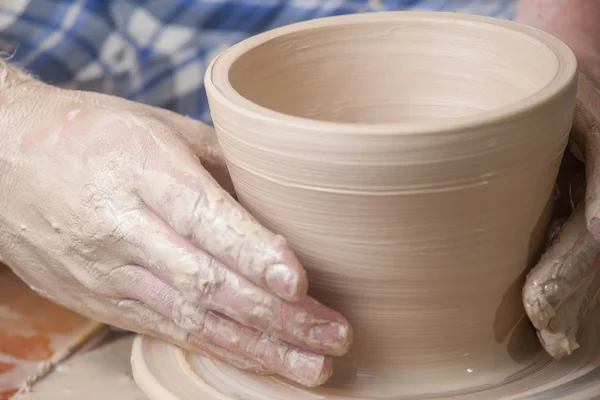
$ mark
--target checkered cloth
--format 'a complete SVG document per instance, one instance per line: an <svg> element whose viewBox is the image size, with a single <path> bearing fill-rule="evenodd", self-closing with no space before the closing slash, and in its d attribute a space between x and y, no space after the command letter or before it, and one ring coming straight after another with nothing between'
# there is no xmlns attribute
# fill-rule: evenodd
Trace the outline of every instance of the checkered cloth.
<svg viewBox="0 0 600 400"><path fill-rule="evenodd" d="M217 53L248 36L273 28L304 20L328 16L371 11L412 9L466 12L506 18L512 18L515 0L0 0L0 50L15 63L35 74L46 82L67 87L103 92L170 109L195 118L210 122L203 82L204 71L208 63Z"/></svg>

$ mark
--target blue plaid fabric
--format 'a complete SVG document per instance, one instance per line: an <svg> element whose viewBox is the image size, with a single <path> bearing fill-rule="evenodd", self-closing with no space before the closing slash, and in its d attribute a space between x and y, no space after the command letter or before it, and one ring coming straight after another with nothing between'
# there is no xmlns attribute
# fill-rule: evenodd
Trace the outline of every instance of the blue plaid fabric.
<svg viewBox="0 0 600 400"><path fill-rule="evenodd" d="M210 123L207 103L202 81L206 66L217 53L248 36L273 28L299 21L334 15L385 10L439 10L472 13L507 18L512 18L515 0L57 0L0 0L0 51L13 62L33 73L46 82L67 87L103 92L170 109Z"/></svg>

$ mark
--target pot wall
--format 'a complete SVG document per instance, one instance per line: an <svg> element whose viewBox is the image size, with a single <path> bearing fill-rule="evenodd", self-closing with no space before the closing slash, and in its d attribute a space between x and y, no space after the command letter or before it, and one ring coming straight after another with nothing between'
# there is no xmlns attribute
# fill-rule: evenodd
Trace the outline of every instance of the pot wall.
<svg viewBox="0 0 600 400"><path fill-rule="evenodd" d="M209 72L207 85L212 117L240 202L268 228L286 237L307 269L311 285L311 295L345 315L355 328L355 343L348 355L337 360L330 386L354 388L399 386L402 393L433 393L432 381L446 380L446 390L457 390L503 380L540 354L533 330L526 321L520 298L525 270L537 260L546 235L551 195L572 120L576 89L575 66L565 67L563 85L541 101L524 103L522 109L498 118L497 114L441 129L438 125L428 130L424 113L418 121L385 130L343 123L313 123L274 114L268 114L227 101L228 91L220 91L214 82L225 76L233 83L251 70L234 65L228 70ZM239 84L247 99L253 100L244 82ZM366 43L373 47L373 28ZM485 74L472 84L484 85ZM218 57L211 68L224 65ZM377 108L364 102L362 110ZM352 62L347 65L348 71L358 67ZM269 97L262 92L256 95L263 99ZM396 108L410 103L410 97ZM439 97L451 98L446 91Z"/></svg>

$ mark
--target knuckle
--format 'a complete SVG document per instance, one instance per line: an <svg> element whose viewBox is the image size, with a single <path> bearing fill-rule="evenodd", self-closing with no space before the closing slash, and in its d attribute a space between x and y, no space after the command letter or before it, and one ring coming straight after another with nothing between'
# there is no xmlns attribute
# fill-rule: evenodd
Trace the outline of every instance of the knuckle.
<svg viewBox="0 0 600 400"><path fill-rule="evenodd" d="M185 343L188 341L189 333L149 308L144 304L136 299L126 298L116 299L114 303L119 312L117 316L118 320L117 324L125 329L134 331L138 333L152 334L177 343Z"/></svg>
<svg viewBox="0 0 600 400"><path fill-rule="evenodd" d="M113 301L116 307L117 315L115 315L118 321L119 326L139 333L140 332L147 331L154 325L151 321L147 311L144 307L142 303L137 300L124 297L126 298L118 298Z"/></svg>
<svg viewBox="0 0 600 400"><path fill-rule="evenodd" d="M139 228L141 220L139 211L141 206L138 201L124 193L118 188L102 188L100 183L86 184L82 198L80 212L73 218L79 223L74 225L75 234L78 239L76 251L88 256L93 256L106 251L106 246L116 247L121 243L138 243L140 237Z"/></svg>
<svg viewBox="0 0 600 400"><path fill-rule="evenodd" d="M71 278L83 287L88 292L92 294L108 295L112 295L116 293L111 285L107 285L108 277L106 273L106 266L90 258L82 257L77 264L72 264L67 267Z"/></svg>
<svg viewBox="0 0 600 400"><path fill-rule="evenodd" d="M136 287L139 287L140 284L142 268L134 265L119 265L109 270L106 277L110 284L108 285L112 292L122 295L128 295L134 292Z"/></svg>
<svg viewBox="0 0 600 400"><path fill-rule="evenodd" d="M228 346L237 347L244 333L242 329L232 321L221 316L212 311L208 311L207 314L206 320L203 327L203 332L205 336L211 338L214 342L219 342Z"/></svg>
<svg viewBox="0 0 600 400"><path fill-rule="evenodd" d="M161 194L156 194L155 205L158 209L169 210L169 212L163 212L163 216L171 227L182 236L190 240L196 237L201 238L202 234L196 230L202 228L201 224L197 223L197 210L202 202L203 193L197 187L193 191L186 185L182 183L171 183L165 191Z"/></svg>
<svg viewBox="0 0 600 400"><path fill-rule="evenodd" d="M250 308L242 311L237 317L241 319L245 325L257 328L264 332L271 333L279 331L281 327L281 321L274 311L274 306L268 302L263 301L257 303Z"/></svg>
<svg viewBox="0 0 600 400"><path fill-rule="evenodd" d="M193 202L191 202L190 213L194 222L189 224L184 235L193 240L200 245L202 246L207 237L203 232L198 230L200 227L211 226L215 226L215 222L217 215L217 210L215 210L213 205L208 201L205 190L198 190L194 192Z"/></svg>
<svg viewBox="0 0 600 400"><path fill-rule="evenodd" d="M135 279L136 274L133 266L129 265L120 265L111 269L108 274L108 277L118 282L119 281Z"/></svg>
<svg viewBox="0 0 600 400"><path fill-rule="evenodd" d="M181 299L174 307L172 318L176 325L187 331L199 333L204 332L207 319L207 310L200 308L185 300Z"/></svg>
<svg viewBox="0 0 600 400"><path fill-rule="evenodd" d="M230 198L223 189L215 185L197 185L205 189L197 193L191 206L192 223L186 232L188 238L198 245L213 252L217 252L233 262L237 267L246 269L247 260L252 258L247 255L255 253L254 245L250 246L247 244L245 228L250 220L249 215Z"/></svg>
<svg viewBox="0 0 600 400"><path fill-rule="evenodd" d="M213 342L223 347L239 353L254 356L255 352L260 351L260 341L261 333L245 326L239 324L232 320L225 318L209 310L204 328L203 336Z"/></svg>
<svg viewBox="0 0 600 400"><path fill-rule="evenodd" d="M115 302L116 307L122 310L130 310L137 307L140 303L138 301L130 298L120 298L122 299L117 299Z"/></svg>
<svg viewBox="0 0 600 400"><path fill-rule="evenodd" d="M284 319L279 316L274 316L276 317L271 316L271 317L265 319L266 323L264 329L265 332L270 334L282 332L284 330L284 326L283 321ZM275 313L272 314L275 315Z"/></svg>
<svg viewBox="0 0 600 400"><path fill-rule="evenodd" d="M214 302L215 297L221 290L226 278L223 267L217 260L207 254L206 256L196 257L191 260L187 260L175 277L175 285L187 299L194 301L204 308L209 308Z"/></svg>
<svg viewBox="0 0 600 400"><path fill-rule="evenodd" d="M281 308L279 301L269 296L265 296L261 289L257 288L252 288L251 291L252 294L248 296L250 300L248 307L241 310L244 313L240 317L244 319L246 324L250 326L259 327L262 331L272 332L279 329L282 325L280 316L278 312Z"/></svg>
<svg viewBox="0 0 600 400"><path fill-rule="evenodd" d="M211 308L232 319L246 326L257 329L263 332L276 332L282 329L282 317L281 312L283 308L279 300L267 294L260 288L229 272L231 276L226 285L213 303Z"/></svg>
<svg viewBox="0 0 600 400"><path fill-rule="evenodd" d="M256 358L262 360L264 359L267 353L267 344L269 340L269 335L265 333L262 333L247 329L244 336L243 334L238 344L238 347L251 356Z"/></svg>
<svg viewBox="0 0 600 400"><path fill-rule="evenodd" d="M221 266L215 258L209 256L206 272L202 277L202 279L198 279L197 284L197 288L198 294L204 303L210 306L213 302L215 295L219 290L223 282L222 274L219 273Z"/></svg>
<svg viewBox="0 0 600 400"><path fill-rule="evenodd" d="M190 335L190 333L171 323L158 323L158 327L153 328L155 329L157 328L162 330L164 335L172 341L179 343L188 343Z"/></svg>

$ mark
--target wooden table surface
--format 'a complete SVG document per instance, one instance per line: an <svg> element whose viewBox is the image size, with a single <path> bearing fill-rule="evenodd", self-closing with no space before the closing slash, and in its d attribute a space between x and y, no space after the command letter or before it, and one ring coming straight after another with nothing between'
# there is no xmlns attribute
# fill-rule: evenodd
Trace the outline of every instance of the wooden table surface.
<svg viewBox="0 0 600 400"><path fill-rule="evenodd" d="M11 400L149 400L135 383L131 374L130 355L133 334L112 342L85 354L79 355L71 359L34 386L32 392L15 395Z"/></svg>
<svg viewBox="0 0 600 400"><path fill-rule="evenodd" d="M47 361L59 349L64 346L81 332L91 321L83 317L42 298L34 292L5 266L0 263L0 400L8 400L25 380L36 372L42 362Z"/></svg>

